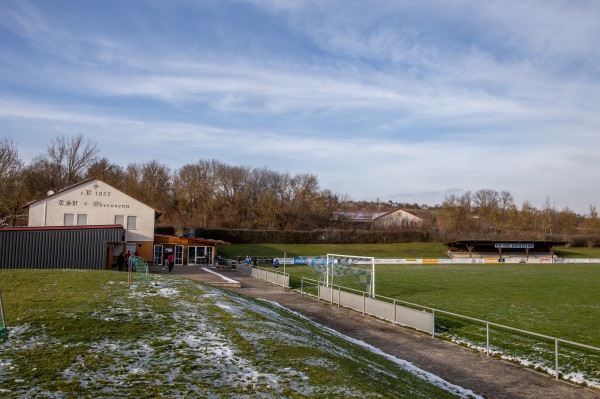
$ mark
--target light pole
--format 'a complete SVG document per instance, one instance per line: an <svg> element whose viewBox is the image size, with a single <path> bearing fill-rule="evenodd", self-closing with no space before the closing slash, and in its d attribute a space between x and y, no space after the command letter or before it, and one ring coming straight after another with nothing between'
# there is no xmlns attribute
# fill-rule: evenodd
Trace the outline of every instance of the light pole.
<svg viewBox="0 0 600 399"><path fill-rule="evenodd" d="M478 241L479 237L478 237L481 225L481 217L479 215L475 215L471 217L478 220L478 224L476 232L476 238Z"/></svg>

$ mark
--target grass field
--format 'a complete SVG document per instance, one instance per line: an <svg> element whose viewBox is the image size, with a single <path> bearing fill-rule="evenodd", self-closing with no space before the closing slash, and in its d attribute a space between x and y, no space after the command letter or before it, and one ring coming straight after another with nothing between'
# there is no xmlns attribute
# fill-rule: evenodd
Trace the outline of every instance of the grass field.
<svg viewBox="0 0 600 399"><path fill-rule="evenodd" d="M376 294L387 297L558 338L600 348L600 264L462 264L426 265L378 265L376 267ZM326 245L268 246L232 246L226 248L231 254L244 253L253 256L281 256L285 250L288 257L303 255L312 256L336 253L388 258L425 257L445 257L443 244L387 244L383 245L352 245L330 246ZM514 334L495 329L492 340L497 346L492 351L502 351L504 357L516 359L525 364L530 363L539 368L548 371L553 369L554 341L531 339L525 335ZM438 314L436 318L436 333L447 339L480 349L485 346L485 325ZM575 348L562 348L566 351L560 362L569 366L576 381L581 371L600 386L600 352L581 351ZM285 271L290 273L290 286L295 289L299 288L302 277L317 279L317 276L309 266L288 266ZM577 258L594 258L600 256L596 248L562 248L556 252L561 256ZM348 282L347 286L360 290L360 285Z"/></svg>
<svg viewBox="0 0 600 399"><path fill-rule="evenodd" d="M380 258L447 258L446 247L441 243L395 243L393 244L301 244L296 245L284 244L241 244L219 247L219 254L226 257L234 258L239 255L243 259L247 255L261 257L271 257L275 256L282 257L286 253L288 257L324 255L328 253L369 256ZM555 254L560 257L569 258L600 258L600 248L564 247L556 247Z"/></svg>
<svg viewBox="0 0 600 399"><path fill-rule="evenodd" d="M445 265L376 265L376 294L490 321L590 345L600 348L600 264L451 264ZM288 257L301 256L314 256L332 253L372 256L380 258L421 257L443 257L444 244L416 243L411 244L337 245L231 245L220 250L221 255L233 257L242 254L261 257L282 256L284 251ZM285 268L290 274L290 284L292 288L299 288L301 277L316 278L315 273L307 266L296 265ZM577 258L592 257L599 254L597 248L560 249Z"/></svg>
<svg viewBox="0 0 600 399"><path fill-rule="evenodd" d="M162 275L152 275L150 287L127 286L125 273L106 271L41 270L0 270L0 289L3 295L9 330L8 338L0 341L0 398L42 397L65 398L148 398L152 397L185 398L201 397L270 398L280 397L293 398L438 398L471 397L470 392L446 383L403 362L385 356L365 345L360 345L271 303L246 298L189 280Z"/></svg>

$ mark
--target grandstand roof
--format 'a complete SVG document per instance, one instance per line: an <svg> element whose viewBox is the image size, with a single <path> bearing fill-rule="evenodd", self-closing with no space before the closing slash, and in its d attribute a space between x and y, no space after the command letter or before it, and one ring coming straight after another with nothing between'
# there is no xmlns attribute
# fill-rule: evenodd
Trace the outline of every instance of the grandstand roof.
<svg viewBox="0 0 600 399"><path fill-rule="evenodd" d="M493 253L509 255L528 254L548 254L552 255L556 246L561 246L566 245L570 242L565 241L545 240L458 240L443 243L448 249L449 255L468 252L470 254L493 254Z"/></svg>

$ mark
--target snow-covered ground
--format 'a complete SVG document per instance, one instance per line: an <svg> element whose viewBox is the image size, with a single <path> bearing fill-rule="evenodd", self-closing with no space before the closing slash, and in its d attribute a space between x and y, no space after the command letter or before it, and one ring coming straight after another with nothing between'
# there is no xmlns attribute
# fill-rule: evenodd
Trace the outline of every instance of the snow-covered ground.
<svg viewBox="0 0 600 399"><path fill-rule="evenodd" d="M83 339L79 342L61 342L46 335L43 326L21 325L9 328L9 338L0 345L0 397L43 397L60 398L83 392L93 392L95 397L130 397L131 392L146 392L150 398L158 393L167 397L218 397L259 398L299 397L379 397L378 393L357 391L350 380L324 386L312 382L311 369L338 369L338 362L361 365L370 379L397 381L403 373L409 372L420 380L412 389L418 390L420 385L432 384L460 398L480 398L473 392L451 384L404 361L385 354L374 348L316 324L272 303L258 302L207 286L197 285L180 279L155 279L150 288L134 286L129 290L123 282L110 282L106 288L125 297L115 297L111 306L82 315L66 311L60 316L67 318L89 317L104 323L127 323L137 318L144 318L154 325L153 333L136 340L104 338L90 341ZM27 355L49 353L54 350L64 350L74 354L65 366L55 370L56 381L42 381L36 371L37 358L27 365ZM282 348L311 348L300 362L281 367L260 356L280 343L286 343ZM358 358L355 351L347 349L353 345L357 345L392 362L392 368L368 357ZM169 312L156 312L152 305L153 301L172 304Z"/></svg>

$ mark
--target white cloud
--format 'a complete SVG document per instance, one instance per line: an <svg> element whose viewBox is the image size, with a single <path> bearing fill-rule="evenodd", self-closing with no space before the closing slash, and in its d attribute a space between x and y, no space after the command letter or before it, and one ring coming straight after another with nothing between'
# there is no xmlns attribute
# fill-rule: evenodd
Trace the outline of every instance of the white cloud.
<svg viewBox="0 0 600 399"><path fill-rule="evenodd" d="M0 38L7 44L0 52L0 126L11 135L38 137L39 153L53 135L83 133L100 142L103 151L120 164L158 159L174 168L201 158L218 158L226 162L317 174L323 187L362 198L414 198L416 202L440 202L448 191L487 188L512 191L517 197L541 204L548 194L563 205L583 210L599 196L591 182L599 177L592 165L598 161L600 92L599 88L600 28L596 21L600 5L595 2L448 2L408 3L382 0L376 7L369 3L272 0L265 2L178 2L168 7L161 3L102 3L108 13L93 16L81 5L59 11L45 3L11 2L0 5ZM248 13L242 18L231 13L243 5ZM27 140L28 154L34 152L35 139Z"/></svg>

